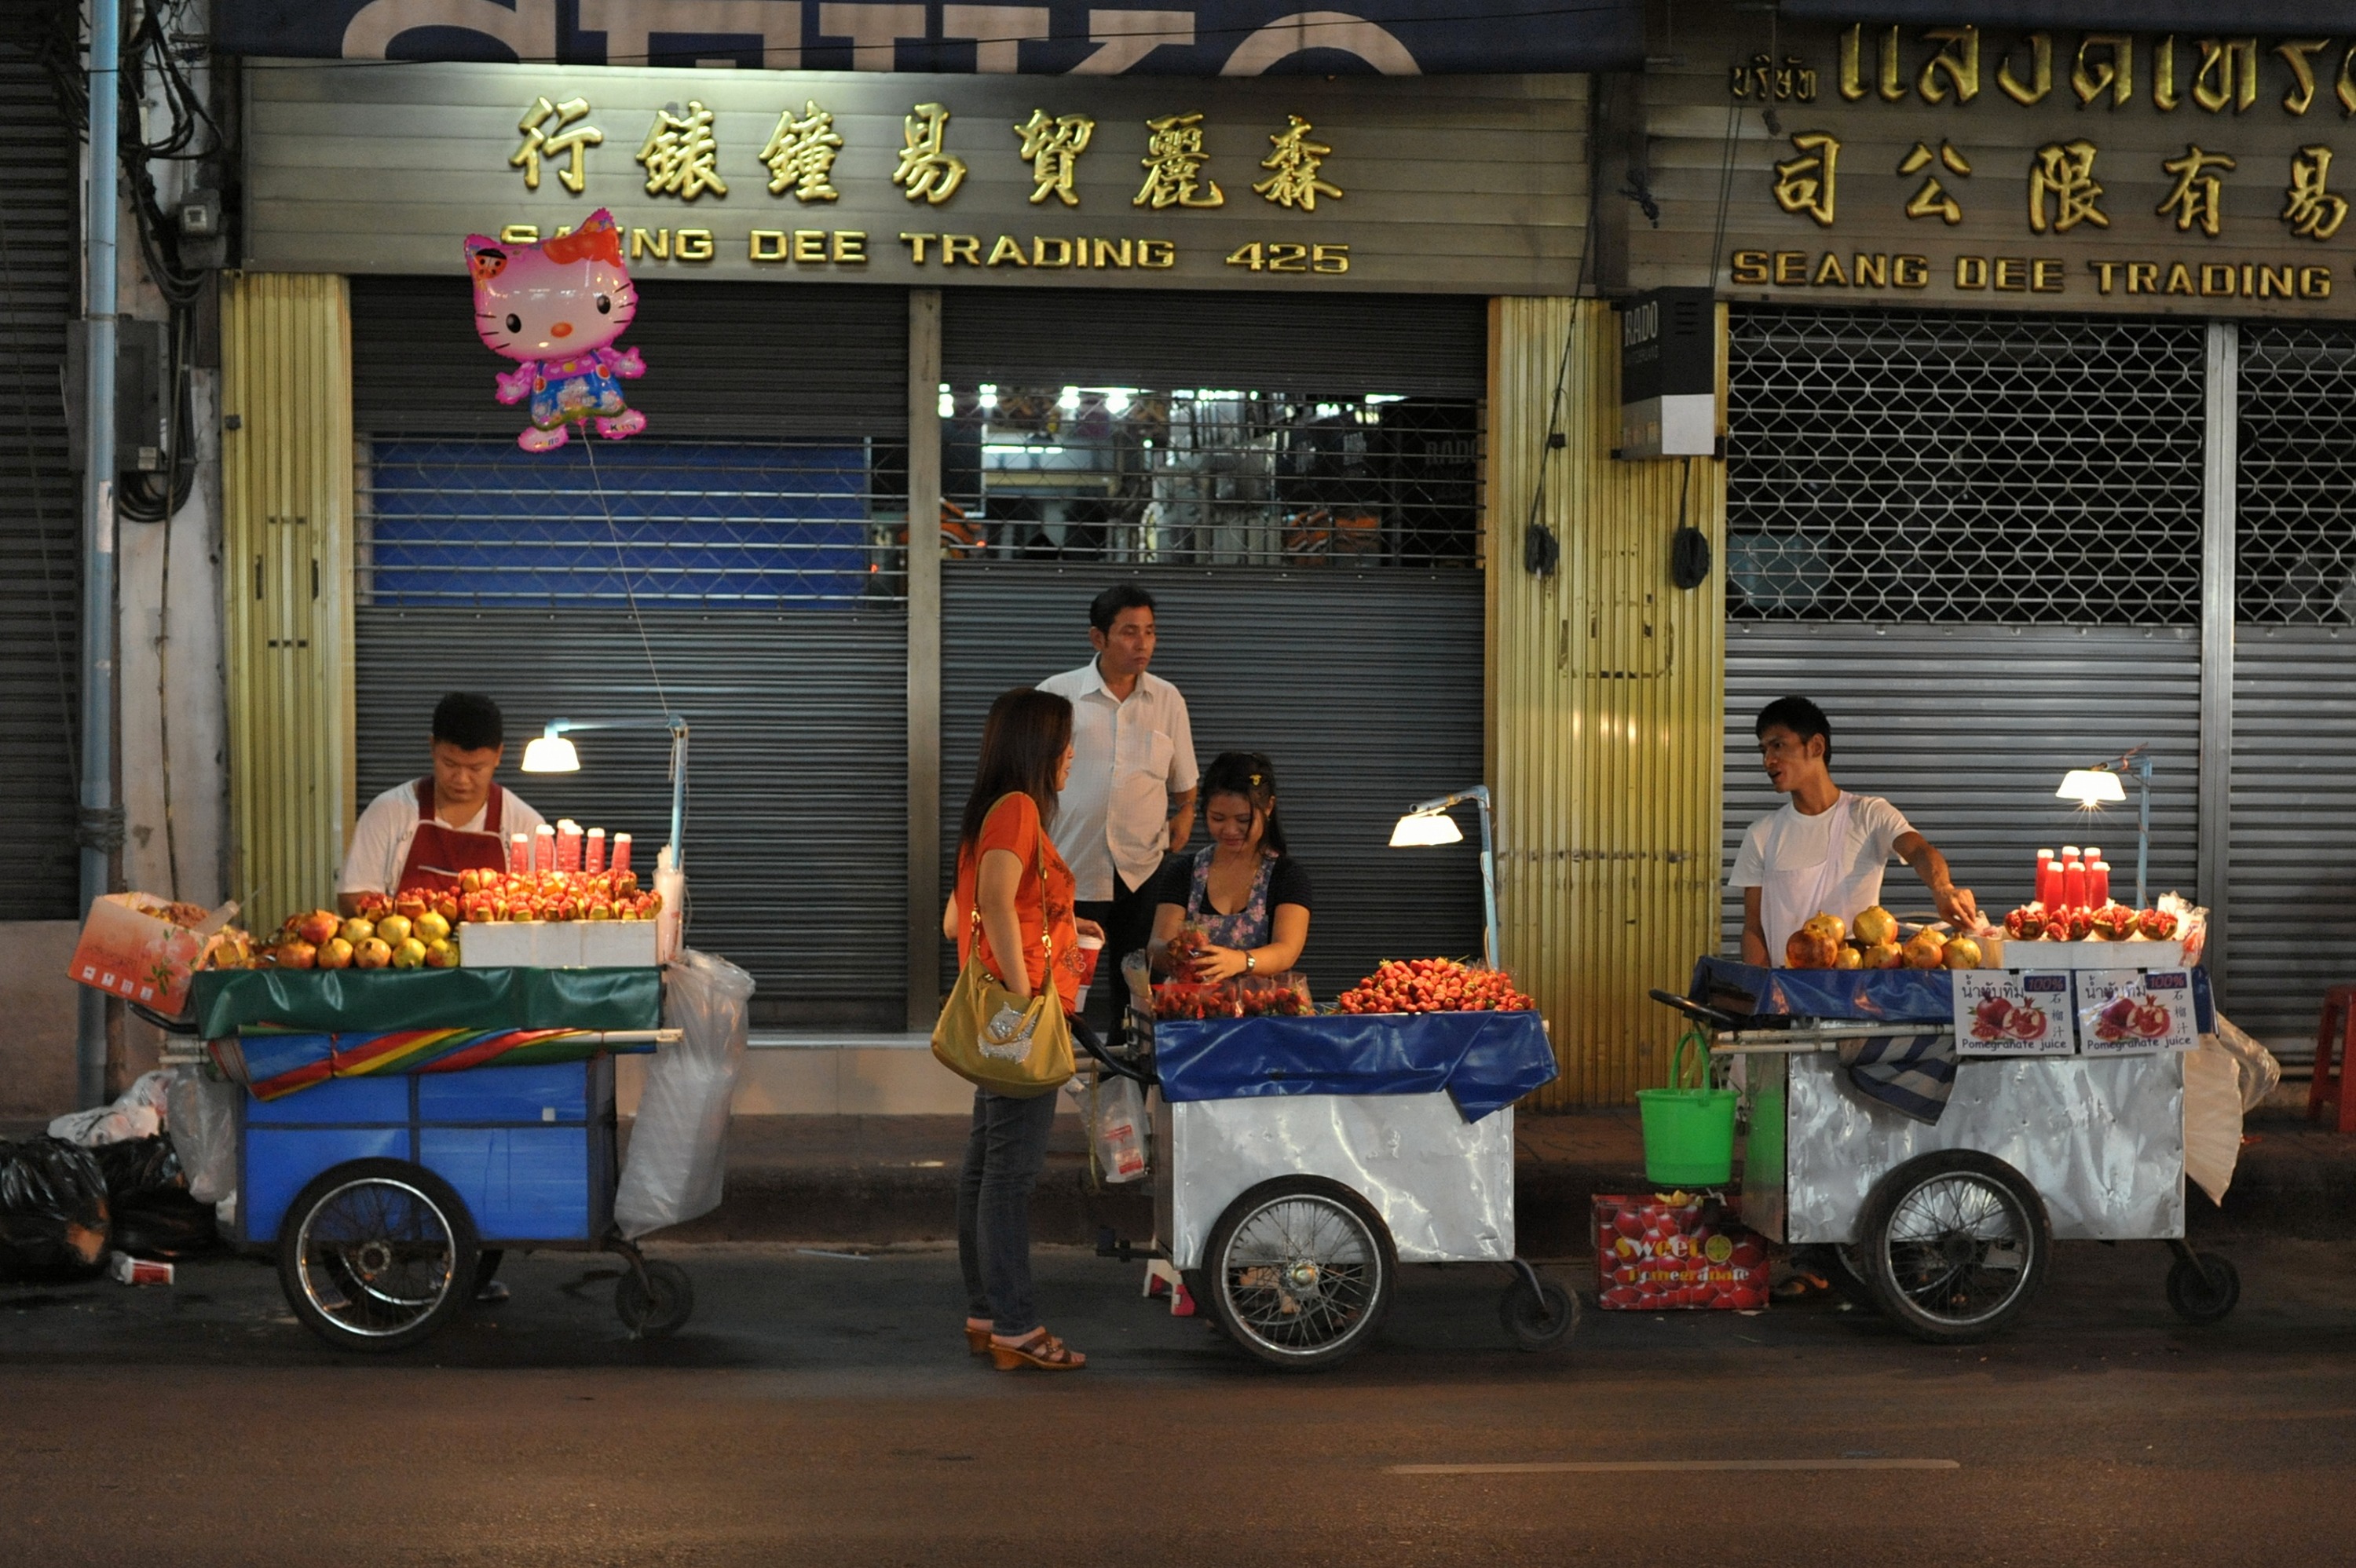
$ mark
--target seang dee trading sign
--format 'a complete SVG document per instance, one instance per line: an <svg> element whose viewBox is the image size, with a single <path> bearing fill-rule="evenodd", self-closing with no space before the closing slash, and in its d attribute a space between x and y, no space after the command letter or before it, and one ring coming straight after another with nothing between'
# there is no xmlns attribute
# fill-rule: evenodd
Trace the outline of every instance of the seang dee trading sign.
<svg viewBox="0 0 2356 1568"><path fill-rule="evenodd" d="M2071 975L2066 971L1960 970L1954 972L1954 1019L1959 1054L1965 1057L2070 1056L2075 1049Z"/></svg>
<svg viewBox="0 0 2356 1568"><path fill-rule="evenodd" d="M2190 972L2183 969L2163 970L2106 969L2074 972L2078 1030L2084 1055L2194 1051L2199 1044Z"/></svg>

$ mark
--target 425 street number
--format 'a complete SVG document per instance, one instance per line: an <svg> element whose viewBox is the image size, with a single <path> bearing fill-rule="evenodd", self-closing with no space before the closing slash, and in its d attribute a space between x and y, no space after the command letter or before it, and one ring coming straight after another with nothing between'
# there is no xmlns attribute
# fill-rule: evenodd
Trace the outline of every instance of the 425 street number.
<svg viewBox="0 0 2356 1568"><path fill-rule="evenodd" d="M1348 272L1350 266L1350 245L1254 241L1239 247L1226 257L1226 265L1247 268L1253 272L1306 273L1312 272L1335 275Z"/></svg>

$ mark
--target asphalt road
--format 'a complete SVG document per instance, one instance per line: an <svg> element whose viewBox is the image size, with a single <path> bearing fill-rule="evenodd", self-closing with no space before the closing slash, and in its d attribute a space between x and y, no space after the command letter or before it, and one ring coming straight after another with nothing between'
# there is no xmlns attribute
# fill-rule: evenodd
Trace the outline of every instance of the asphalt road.
<svg viewBox="0 0 2356 1568"><path fill-rule="evenodd" d="M2064 1246L2034 1316L1994 1346L1928 1349L1858 1314L1780 1308L1767 1314L1590 1315L1568 1349L1535 1357L1505 1348L1494 1271L1409 1269L1384 1344L1333 1374L1266 1374L1204 1328L1136 1298L1138 1268L1058 1253L1041 1259L1048 1320L1095 1358L1076 1375L1001 1375L963 1351L953 1255L928 1250L845 1260L787 1247L675 1247L699 1288L697 1318L670 1341L630 1342L612 1313L605 1260L557 1253L509 1261L515 1300L391 1360L329 1352L292 1321L265 1267L230 1260L186 1267L176 1288L0 1289L0 1563L1264 1563L1727 1564L2263 1564L2356 1560L2343 1510L2356 1445L2356 1259L2329 1244L2251 1240L2227 1247L2244 1271L2242 1310L2211 1329L2179 1325L2159 1291L2166 1255L2158 1246ZM1467 1473L1397 1467L1538 1467Z"/></svg>

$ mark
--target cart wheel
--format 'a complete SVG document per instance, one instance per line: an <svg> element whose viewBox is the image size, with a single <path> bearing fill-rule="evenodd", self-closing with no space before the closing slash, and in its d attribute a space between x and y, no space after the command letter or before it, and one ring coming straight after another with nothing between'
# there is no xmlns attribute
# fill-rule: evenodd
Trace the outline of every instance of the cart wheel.
<svg viewBox="0 0 2356 1568"><path fill-rule="evenodd" d="M1506 1289L1498 1303L1501 1324L1519 1349L1529 1352L1544 1351L1558 1346L1572 1335L1580 1318L1578 1297L1552 1280L1540 1279L1534 1293L1528 1281L1517 1277Z"/></svg>
<svg viewBox="0 0 2356 1568"><path fill-rule="evenodd" d="M474 1225L455 1191L433 1172L402 1159L370 1158L339 1164L313 1179L291 1204L280 1233L278 1266L283 1290L296 1317L322 1339L338 1348L384 1352L405 1349L433 1335L467 1306L480 1251Z"/></svg>
<svg viewBox="0 0 2356 1568"><path fill-rule="evenodd" d="M615 1307L618 1317L637 1338L666 1337L686 1324L695 1306L691 1280L681 1266L665 1260L644 1260L642 1283L639 1269L626 1268L616 1281Z"/></svg>
<svg viewBox="0 0 2356 1568"><path fill-rule="evenodd" d="M1859 1222L1861 1261L1879 1309L1917 1339L1933 1343L1973 1343L1997 1334L2024 1310L2041 1285L2051 1253L2050 1226L2042 1200L2023 1177L2004 1162L1976 1150L1944 1150L1919 1156L1884 1176L1870 1193Z"/></svg>
<svg viewBox="0 0 2356 1568"><path fill-rule="evenodd" d="M1829 1274L1832 1285L1843 1299L1853 1307L1869 1310L1879 1310L1869 1279L1864 1250L1854 1244L1836 1244L1826 1249L1833 1260Z"/></svg>
<svg viewBox="0 0 2356 1568"><path fill-rule="evenodd" d="M2167 1275L2166 1291L2170 1307L2182 1317L2192 1324L2204 1325L2218 1322L2230 1314L2237 1305L2241 1287L2237 1268L2230 1260L2219 1254L2205 1252L2178 1258Z"/></svg>
<svg viewBox="0 0 2356 1568"><path fill-rule="evenodd" d="M1204 1257L1210 1307L1227 1334L1251 1354L1272 1366L1295 1371L1323 1369L1344 1361L1374 1338L1389 1307L1398 1265L1387 1225L1358 1194L1340 1183L1315 1177L1285 1177L1257 1184L1230 1203L1210 1233Z"/></svg>

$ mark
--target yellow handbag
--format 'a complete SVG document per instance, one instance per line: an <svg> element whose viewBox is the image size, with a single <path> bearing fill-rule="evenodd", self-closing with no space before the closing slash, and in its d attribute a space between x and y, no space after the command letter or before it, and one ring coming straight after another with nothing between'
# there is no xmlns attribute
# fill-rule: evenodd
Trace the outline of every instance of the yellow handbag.
<svg viewBox="0 0 2356 1568"><path fill-rule="evenodd" d="M979 908L969 912L976 935L931 1036L932 1053L944 1066L990 1093L1023 1099L1054 1093L1076 1074L1072 1038L1056 980L1051 923L1042 935L1046 955L1044 984L1028 1002L1012 995L982 962ZM1047 901L1044 845L1036 861L1043 889L1043 917Z"/></svg>

